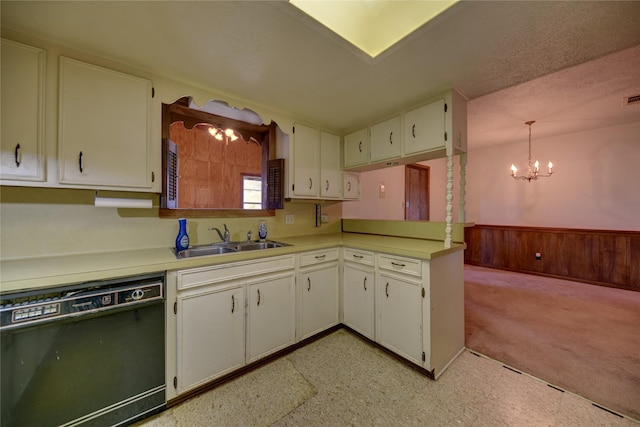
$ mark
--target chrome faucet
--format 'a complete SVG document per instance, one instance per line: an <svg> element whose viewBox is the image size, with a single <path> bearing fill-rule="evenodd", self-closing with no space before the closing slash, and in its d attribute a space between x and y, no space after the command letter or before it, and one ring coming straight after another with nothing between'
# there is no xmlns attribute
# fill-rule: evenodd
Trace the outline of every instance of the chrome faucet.
<svg viewBox="0 0 640 427"><path fill-rule="evenodd" d="M218 228L214 227L208 229L211 231L216 231L223 242L228 243L230 242L230 232L228 229L226 224L223 224L224 228L224 235Z"/></svg>

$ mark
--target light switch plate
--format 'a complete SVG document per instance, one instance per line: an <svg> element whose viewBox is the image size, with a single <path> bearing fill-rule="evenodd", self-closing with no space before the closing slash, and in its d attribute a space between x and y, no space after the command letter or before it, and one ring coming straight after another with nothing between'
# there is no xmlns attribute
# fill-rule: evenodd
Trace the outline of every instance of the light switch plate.
<svg viewBox="0 0 640 427"><path fill-rule="evenodd" d="M285 217L285 224L289 225L294 224L294 215L292 214L286 214Z"/></svg>

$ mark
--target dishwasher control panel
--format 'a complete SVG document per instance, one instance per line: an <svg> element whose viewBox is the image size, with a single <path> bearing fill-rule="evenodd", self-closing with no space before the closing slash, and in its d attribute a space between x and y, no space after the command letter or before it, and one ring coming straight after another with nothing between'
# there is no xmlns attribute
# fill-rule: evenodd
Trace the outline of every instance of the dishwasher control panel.
<svg viewBox="0 0 640 427"><path fill-rule="evenodd" d="M8 295L1 295L0 300L0 330L44 322L50 320L87 314L163 299L164 275L153 277L127 278L120 281L93 282L64 288L56 288L37 292L30 291Z"/></svg>

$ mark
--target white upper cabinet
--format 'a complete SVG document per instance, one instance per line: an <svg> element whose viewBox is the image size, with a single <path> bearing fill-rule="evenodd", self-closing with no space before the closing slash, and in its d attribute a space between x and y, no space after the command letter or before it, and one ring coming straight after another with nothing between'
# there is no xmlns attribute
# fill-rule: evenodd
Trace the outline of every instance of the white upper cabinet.
<svg viewBox="0 0 640 427"><path fill-rule="evenodd" d="M339 136L304 125L295 123L288 141L279 145L276 150L277 156L288 158L286 193L286 198L317 199L343 199L343 187L341 153L341 142ZM357 198L355 189L347 198Z"/></svg>
<svg viewBox="0 0 640 427"><path fill-rule="evenodd" d="M449 153L456 154L466 152L467 142L466 99L455 90L451 90L431 97L420 107L404 112L397 116L374 125L369 130L365 129L345 136L344 157L344 168L359 172L377 169L387 166L390 160L395 164L406 164L446 157Z"/></svg>
<svg viewBox="0 0 640 427"><path fill-rule="evenodd" d="M344 139L344 167L347 168L367 164L369 161L369 129L363 129L345 136Z"/></svg>
<svg viewBox="0 0 640 427"><path fill-rule="evenodd" d="M408 112L405 114L404 127L404 150L405 154L412 154L445 147L445 101L443 97L424 106Z"/></svg>
<svg viewBox="0 0 640 427"><path fill-rule="evenodd" d="M335 135L324 132L320 132L320 173L321 177L320 181L320 196L323 198L341 198L341 180L342 172L341 168L340 137Z"/></svg>
<svg viewBox="0 0 640 427"><path fill-rule="evenodd" d="M343 199L347 200L356 199L360 199L360 181L358 173L348 172L343 172Z"/></svg>
<svg viewBox="0 0 640 427"><path fill-rule="evenodd" d="M292 191L293 195L298 197L302 196L315 197L319 195L318 188L319 190L319 134L318 130L301 124L295 124L293 132L294 146L293 166L294 170L294 177L292 187Z"/></svg>
<svg viewBox="0 0 640 427"><path fill-rule="evenodd" d="M143 191L151 189L153 181L158 178L151 172L149 159L152 83L148 80L67 58L61 56L59 82L59 181L64 184L74 184L99 188L113 188Z"/></svg>
<svg viewBox="0 0 640 427"><path fill-rule="evenodd" d="M404 156L410 156L423 153L425 159L445 157L449 150L453 150L453 154L458 154L466 151L467 144L466 139L467 130L466 119L467 112L465 99L455 90L450 90L431 99L429 103L404 114L403 139Z"/></svg>
<svg viewBox="0 0 640 427"><path fill-rule="evenodd" d="M377 124L371 127L371 137L370 141L371 157L372 162L395 159L401 157L401 118L398 116Z"/></svg>
<svg viewBox="0 0 640 427"><path fill-rule="evenodd" d="M45 54L43 50L8 40L2 39L1 48L1 157L0 172L2 180L45 181L44 152L44 90Z"/></svg>

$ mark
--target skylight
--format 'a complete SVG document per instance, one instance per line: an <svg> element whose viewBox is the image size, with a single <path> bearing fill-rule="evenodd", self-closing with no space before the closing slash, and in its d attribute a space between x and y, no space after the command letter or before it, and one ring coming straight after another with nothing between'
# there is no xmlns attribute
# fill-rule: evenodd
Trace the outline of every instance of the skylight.
<svg viewBox="0 0 640 427"><path fill-rule="evenodd" d="M457 2L458 0L429 1L421 0L404 1L382 0L334 0L330 1L310 0L289 0L290 3L371 57L374 58L394 45Z"/></svg>

